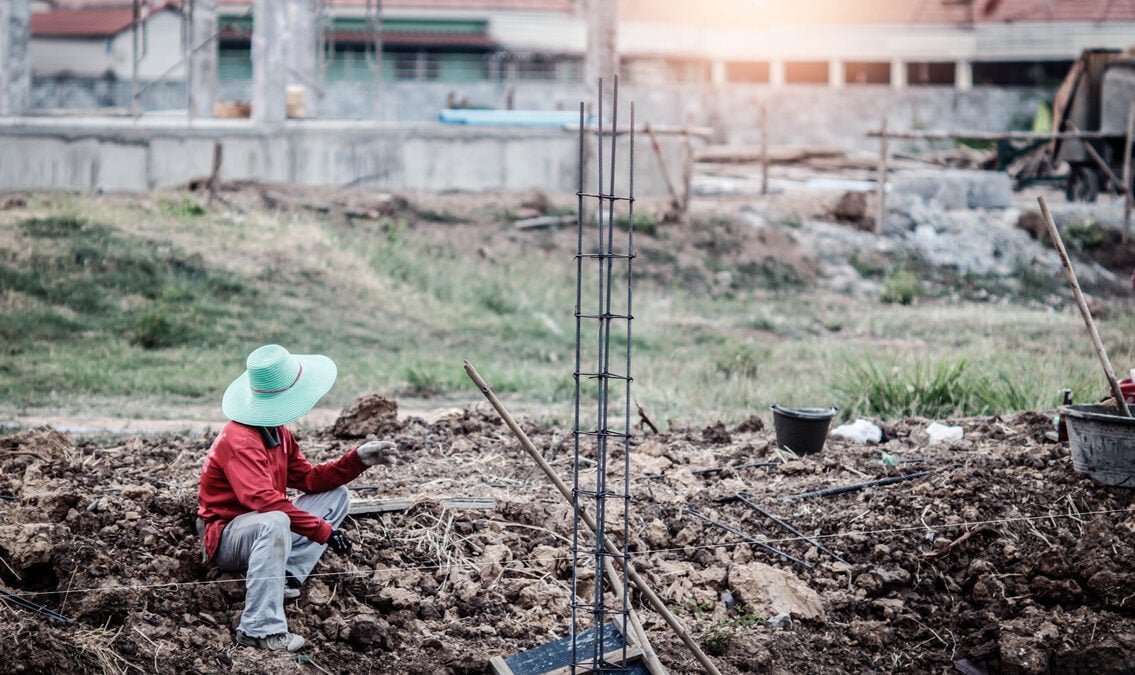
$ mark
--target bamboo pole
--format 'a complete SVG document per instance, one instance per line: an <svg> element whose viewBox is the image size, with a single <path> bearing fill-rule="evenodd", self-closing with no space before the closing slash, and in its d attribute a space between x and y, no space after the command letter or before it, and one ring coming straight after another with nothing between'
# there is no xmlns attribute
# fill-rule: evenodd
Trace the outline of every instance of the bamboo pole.
<svg viewBox="0 0 1135 675"><path fill-rule="evenodd" d="M1111 363L1083 294L1060 234L1050 213L1043 196L1038 196L1038 201L1049 234L1062 262L1066 278L1072 287L1079 309L1087 328L1097 355L1100 360L1117 406L1124 417L1131 416Z"/></svg>
<svg viewBox="0 0 1135 675"><path fill-rule="evenodd" d="M767 109L765 104L761 102L759 119L760 127L761 159L761 195L768 195L768 170L769 166L768 149L767 120Z"/></svg>
<svg viewBox="0 0 1135 675"><path fill-rule="evenodd" d="M877 201L878 211L874 230L876 234L880 234L883 229L885 212L887 167L888 147L887 120L885 116L882 121L880 140L880 154L878 166L877 189Z"/></svg>
<svg viewBox="0 0 1135 675"><path fill-rule="evenodd" d="M660 170L663 176L665 184L672 200L672 204L675 214L680 214L683 210L679 196L675 187L671 179L667 164L653 127L650 123L645 123L645 130L650 139L653 151L658 161Z"/></svg>
<svg viewBox="0 0 1135 675"><path fill-rule="evenodd" d="M537 464L565 499L572 503L572 492L543 457L497 398L495 394L470 363L465 362L464 367L467 374L493 407L520 442L522 447ZM629 580L642 594L683 642L709 675L720 675L720 671L700 648L690 634L639 574L629 560L626 560L626 570ZM619 548L605 535L596 534L603 539L604 547L613 554L619 554ZM594 533L596 525L590 514L581 510L581 517ZM645 633L643 633L644 648L646 652Z"/></svg>
<svg viewBox="0 0 1135 675"><path fill-rule="evenodd" d="M1132 194L1135 188L1132 177L1132 145L1135 134L1135 103L1129 108L1123 157L1123 178L1125 189L1125 202L1123 240L1127 241L1130 235L1133 206L1135 202L1135 195Z"/></svg>

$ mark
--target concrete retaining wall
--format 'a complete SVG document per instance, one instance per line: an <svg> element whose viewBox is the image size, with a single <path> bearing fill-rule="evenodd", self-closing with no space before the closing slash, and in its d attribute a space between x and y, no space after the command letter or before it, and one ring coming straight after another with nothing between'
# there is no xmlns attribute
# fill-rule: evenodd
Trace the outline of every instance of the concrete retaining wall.
<svg viewBox="0 0 1135 675"><path fill-rule="evenodd" d="M205 120L187 126L186 121L118 118L0 118L0 190L55 189L90 191L141 191L184 184L191 179L207 176L211 167L214 139L223 142L224 159L221 177L225 180L249 179L312 185L360 185L382 190L434 191L455 190L497 190L520 191L537 188L553 192L574 192L578 185L578 136L559 129L467 127L432 124L386 124L316 121L295 121L273 127L260 127L246 120ZM635 184L637 194L661 194L665 188L646 139L639 139ZM626 149L620 151L616 173L625 176ZM671 140L666 151L677 158L680 150ZM590 187L594 174L590 167L585 172Z"/></svg>
<svg viewBox="0 0 1135 675"><path fill-rule="evenodd" d="M381 123L369 122L377 106L373 83L329 83L322 105L323 118L260 128L245 120L185 120L185 89L179 82L146 88L139 102L148 113L138 120L115 118L50 118L0 119L0 189L140 190L177 184L208 174L214 137L225 142L224 178L334 185L353 183L389 190L522 190L575 191L578 178L576 137L557 129L457 127L433 123L450 99L475 107L504 108L510 87L495 83L384 83ZM621 120L628 120L628 102L635 101L638 123L703 125L715 128L717 144L757 144L760 104L769 109L769 141L775 145L821 145L873 151L879 142L864 135L886 116L890 129L1005 130L1026 123L1046 96L1042 90L981 88L966 92L947 87L920 87L897 90L884 86L805 86L729 85L679 85L621 88ZM36 80L33 95L35 108L89 108L129 105L129 82L67 79ZM511 93L515 109L576 109L585 92L579 86L551 83L521 83ZM665 193L665 184L647 139L639 139L636 190L640 195ZM249 83L221 82L218 100L249 100ZM661 139L672 177L677 181L682 152L675 138ZM892 150L926 149L924 141L897 141ZM617 174L625 174L625 159L619 159ZM177 111L176 116L153 111Z"/></svg>

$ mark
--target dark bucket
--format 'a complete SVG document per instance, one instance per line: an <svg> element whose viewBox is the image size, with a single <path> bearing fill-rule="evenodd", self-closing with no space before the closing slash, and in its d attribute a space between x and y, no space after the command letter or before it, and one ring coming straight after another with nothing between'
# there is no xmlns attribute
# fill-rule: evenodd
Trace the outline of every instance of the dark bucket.
<svg viewBox="0 0 1135 675"><path fill-rule="evenodd" d="M1070 450L1075 470L1088 474L1099 483L1112 486L1135 487L1135 419L1117 415L1117 408L1091 404L1062 406L1059 411L1067 422Z"/></svg>
<svg viewBox="0 0 1135 675"><path fill-rule="evenodd" d="M826 440L831 420L837 412L837 408L784 408L774 403L770 408L773 413L773 419L778 445L786 448L798 455L814 454L822 450Z"/></svg>

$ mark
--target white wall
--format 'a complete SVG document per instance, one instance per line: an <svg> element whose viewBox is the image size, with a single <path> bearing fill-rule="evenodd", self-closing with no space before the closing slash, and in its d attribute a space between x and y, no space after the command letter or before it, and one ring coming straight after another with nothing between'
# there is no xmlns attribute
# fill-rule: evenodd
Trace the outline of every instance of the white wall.
<svg viewBox="0 0 1135 675"><path fill-rule="evenodd" d="M67 73L87 77L101 77L109 72L119 79L129 80L132 76L133 33L128 29L111 38L32 37L30 44L33 74L40 77L48 77L63 73ZM180 60L182 52L182 20L180 15L171 10L162 10L147 19L140 34L141 57L139 63L139 78L149 80L156 79L165 73ZM166 76L173 79L185 79L185 65L178 65Z"/></svg>

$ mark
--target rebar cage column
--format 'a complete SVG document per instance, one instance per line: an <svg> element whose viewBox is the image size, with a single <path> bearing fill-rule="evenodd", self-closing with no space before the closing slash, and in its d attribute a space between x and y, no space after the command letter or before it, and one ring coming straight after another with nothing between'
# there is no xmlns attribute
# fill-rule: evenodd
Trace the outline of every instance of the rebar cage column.
<svg viewBox="0 0 1135 675"><path fill-rule="evenodd" d="M592 194L584 190L586 114L583 102L580 106L579 148L579 189L577 193L577 244L576 345L574 379L572 673L628 673L626 639L613 644L604 627L612 620L626 637L630 607L627 591L630 483L629 457L630 443L632 280L633 247L634 105L630 105L630 124L626 148L628 177L626 195L616 195L616 173L618 150L618 79L614 80L609 129L604 130L603 83L599 82L596 143L597 190ZM612 371L612 334L626 339L622 347L625 357L625 372ZM608 464L610 438L622 444L622 480ZM591 564L595 588L591 600L579 597L581 574ZM604 573L610 561L621 574L620 588L612 588ZM626 211L625 232L619 231L619 244L625 235L625 249L616 250L616 229L623 230L622 220L616 218L616 206ZM596 231L593 237L586 237L588 205L594 207ZM594 534L587 528L580 514L590 506L596 526ZM609 172L606 189L604 183L604 142L609 139ZM595 295L587 298L595 313L584 312L584 288L595 291ZM625 306L616 311L612 304L625 288ZM579 640L586 628L593 628L594 641ZM595 353L588 355L585 371L584 345L594 345ZM619 402L624 409L621 430L617 420ZM605 545L608 533L616 533L610 548ZM615 403L615 423L611 419L612 395ZM594 409L593 420L582 411ZM587 479L594 471L594 485Z"/></svg>

